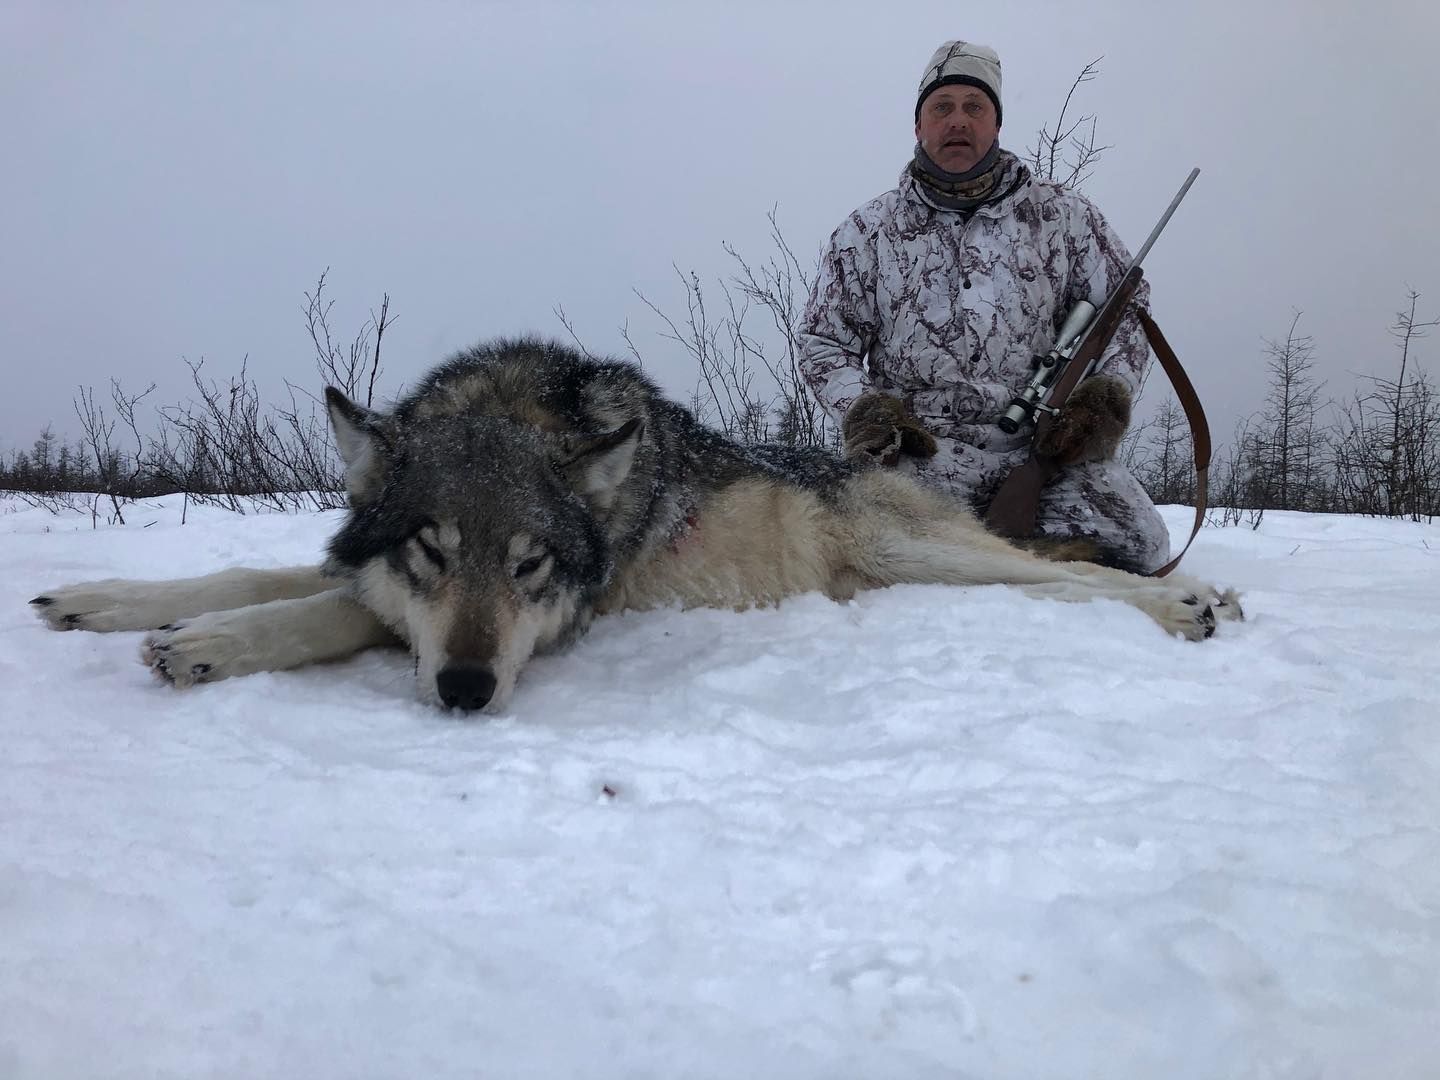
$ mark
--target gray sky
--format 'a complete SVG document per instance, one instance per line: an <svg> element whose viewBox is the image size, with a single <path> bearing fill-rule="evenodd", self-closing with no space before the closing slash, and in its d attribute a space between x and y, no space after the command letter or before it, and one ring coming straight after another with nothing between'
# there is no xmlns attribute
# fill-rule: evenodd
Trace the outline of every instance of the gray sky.
<svg viewBox="0 0 1440 1080"><path fill-rule="evenodd" d="M1409 285L1421 291L1423 312L1440 311L1440 143L1435 122L1440 6L1430 0L1118 2L695 3L78 3L67 0L0 0L0 87L5 165L0 166L0 350L8 383L0 399L0 448L26 447L46 420L72 434L75 385L159 381L163 401L185 395L185 356L227 375L245 358L266 385L315 382L301 296L328 265L338 329L350 334L386 290L399 317L387 338L386 383L391 391L454 349L487 336L533 331L564 335L552 309L562 304L590 348L620 353L626 321L651 370L676 395L693 386L693 371L631 290L638 288L678 315L684 304L671 262L711 278L730 272L722 241L764 258L772 204L794 249L809 259L850 209L893 185L912 148L915 83L933 47L952 36L993 44L1004 61L1005 146L1022 152L1055 113L1079 68L1103 53L1102 76L1079 93L1110 149L1085 189L1135 249L1192 165L1203 174L1147 263L1156 315L1199 387L1219 437L1264 394L1262 337L1283 335L1297 307L1331 394L1348 392L1351 372L1389 370L1395 351L1385 332ZM1421 362L1440 365L1440 336L1422 344Z"/></svg>

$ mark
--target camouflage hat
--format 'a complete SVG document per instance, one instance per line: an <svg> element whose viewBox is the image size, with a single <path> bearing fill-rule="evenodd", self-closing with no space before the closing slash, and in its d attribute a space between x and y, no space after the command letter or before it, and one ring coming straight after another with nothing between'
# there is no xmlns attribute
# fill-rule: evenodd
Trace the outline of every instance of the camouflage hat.
<svg viewBox="0 0 1440 1080"><path fill-rule="evenodd" d="M974 86L984 91L991 99L995 107L998 125L1001 119L1001 64L997 53L987 46L953 39L942 44L931 57L921 77L915 112L917 123L921 106L928 95L941 86L957 84Z"/></svg>

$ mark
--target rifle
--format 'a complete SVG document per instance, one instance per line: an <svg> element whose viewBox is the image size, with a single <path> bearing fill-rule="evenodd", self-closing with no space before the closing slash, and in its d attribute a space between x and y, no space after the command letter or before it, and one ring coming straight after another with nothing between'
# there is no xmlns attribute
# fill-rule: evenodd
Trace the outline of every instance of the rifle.
<svg viewBox="0 0 1440 1080"><path fill-rule="evenodd" d="M1013 399L995 423L1007 434L1015 434L1026 421L1035 423L1029 459L1012 469L1001 485L985 516L990 529L1010 538L1024 538L1033 535L1041 490L1061 469L1056 460L1038 455L1033 449L1077 384L1092 372L1126 312L1143 277L1141 264L1200 172L1194 168L1115 287L1098 310L1087 301L1078 301L1068 314L1049 351L1035 358L1035 369L1026 386ZM1197 457L1197 523L1203 514L1205 473L1210 457L1208 429L1197 397L1155 324L1142 309L1141 322L1164 367L1180 393L1196 441ZM1156 574L1168 573L1178 561L1178 557Z"/></svg>

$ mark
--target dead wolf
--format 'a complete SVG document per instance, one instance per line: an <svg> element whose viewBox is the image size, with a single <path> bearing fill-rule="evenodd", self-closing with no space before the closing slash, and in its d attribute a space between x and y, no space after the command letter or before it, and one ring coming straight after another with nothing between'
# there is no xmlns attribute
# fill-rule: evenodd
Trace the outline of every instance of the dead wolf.
<svg viewBox="0 0 1440 1080"><path fill-rule="evenodd" d="M850 463L825 450L739 445L668 400L633 363L591 357L560 343L525 337L482 344L451 357L389 412L370 411L328 388L326 404L346 473L350 508L322 566L279 570L231 569L200 578L165 582L105 581L51 590L30 603L53 629L148 630L141 656L157 676L175 687L338 659L372 646L407 644L416 661L418 694L428 703L470 711L504 708L529 657L573 644L597 614L669 605L745 608L813 590L843 601L858 591L902 583L1011 584L1031 596L1070 601L1112 598L1140 608L1166 632L1194 640L1211 636L1219 620L1242 617L1234 594L1187 578L1148 579L1090 563L1044 560L989 533L967 508L890 470Z"/></svg>

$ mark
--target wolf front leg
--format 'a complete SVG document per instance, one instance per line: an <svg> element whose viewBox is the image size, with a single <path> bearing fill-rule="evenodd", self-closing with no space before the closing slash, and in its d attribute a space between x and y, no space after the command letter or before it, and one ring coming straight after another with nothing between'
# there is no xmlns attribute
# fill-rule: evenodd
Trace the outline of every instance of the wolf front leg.
<svg viewBox="0 0 1440 1080"><path fill-rule="evenodd" d="M200 577L157 581L111 579L53 589L30 601L33 612L54 630L80 629L104 632L154 629L187 618L276 600L309 596L339 586L337 580L323 576L317 566L276 569L235 568Z"/></svg>
<svg viewBox="0 0 1440 1080"><path fill-rule="evenodd" d="M334 589L306 597L283 599L224 611L210 612L160 628L145 638L140 657L158 678L178 688L257 672L287 669L344 658L369 647L400 644L400 640L371 612L342 591Z"/></svg>

